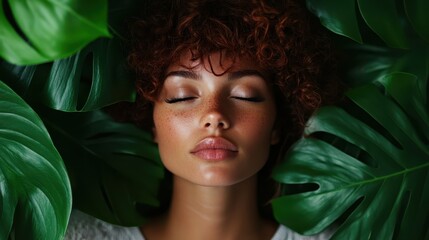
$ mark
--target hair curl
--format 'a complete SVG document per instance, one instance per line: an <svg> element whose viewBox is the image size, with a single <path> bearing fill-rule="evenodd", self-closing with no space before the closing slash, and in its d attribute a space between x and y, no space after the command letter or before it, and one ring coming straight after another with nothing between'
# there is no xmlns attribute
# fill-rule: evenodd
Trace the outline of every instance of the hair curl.
<svg viewBox="0 0 429 240"><path fill-rule="evenodd" d="M190 0L184 1L172 0L170 1L156 1L155 6L148 8L151 12L133 23L131 29L131 50L129 56L130 64L137 74L136 89L137 87L139 109L134 117L139 125L152 125L151 111L147 107L149 102L156 98L163 84L164 76L169 65L177 61L183 53L191 51L193 59L201 59L215 52L224 52L232 58L249 56L273 76L270 83L274 86L279 117L278 121L284 137L290 142L295 141L302 133L305 123L313 112L323 104L332 103L339 95L339 83L335 73L336 62L329 39L321 26L303 5L304 1L282 0L265 1L261 0Z"/></svg>

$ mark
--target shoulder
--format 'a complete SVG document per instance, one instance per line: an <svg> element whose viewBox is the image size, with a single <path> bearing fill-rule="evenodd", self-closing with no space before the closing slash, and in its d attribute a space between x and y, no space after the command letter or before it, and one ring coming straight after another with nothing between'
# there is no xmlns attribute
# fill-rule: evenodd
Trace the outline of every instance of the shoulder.
<svg viewBox="0 0 429 240"><path fill-rule="evenodd" d="M283 225L279 225L279 226L275 234L272 238L271 240L324 240L329 239L332 234L332 232L328 230L313 236L307 236L301 235L297 233Z"/></svg>
<svg viewBox="0 0 429 240"><path fill-rule="evenodd" d="M65 238L65 240L79 240L83 239L106 240L115 240L119 239L126 240L145 240L137 227L124 227L108 223L93 217L77 210L73 210L70 219Z"/></svg>

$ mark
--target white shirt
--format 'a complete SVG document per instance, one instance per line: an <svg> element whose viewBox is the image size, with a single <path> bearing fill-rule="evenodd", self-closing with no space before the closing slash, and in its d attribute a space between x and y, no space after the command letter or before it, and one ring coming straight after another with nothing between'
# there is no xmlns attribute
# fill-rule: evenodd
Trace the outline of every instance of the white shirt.
<svg viewBox="0 0 429 240"><path fill-rule="evenodd" d="M66 234L65 240L146 240L138 227L125 227L111 224L98 219L79 211L75 210L72 213ZM280 225L271 239L272 240L320 240L327 239L330 237L325 233L314 236L305 236L297 234L283 225Z"/></svg>

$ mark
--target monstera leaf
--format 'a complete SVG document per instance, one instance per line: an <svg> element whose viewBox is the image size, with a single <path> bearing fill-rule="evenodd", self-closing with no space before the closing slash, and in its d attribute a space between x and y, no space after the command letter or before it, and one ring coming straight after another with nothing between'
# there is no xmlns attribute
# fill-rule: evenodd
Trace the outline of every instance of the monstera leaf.
<svg viewBox="0 0 429 240"><path fill-rule="evenodd" d="M426 204L429 200L429 111L416 76L404 73L388 75L377 87L370 84L352 90L346 94L363 112L347 111L337 107L324 107L310 120L304 134L311 136L302 139L290 150L281 166L274 173L275 179L290 188L300 184L310 186L306 191L292 192L274 200L273 205L276 217L279 221L304 234L316 234L336 222L338 228L332 239L398 239L426 239L429 235L429 209Z"/></svg>
<svg viewBox="0 0 429 240"><path fill-rule="evenodd" d="M75 55L62 59L58 59L53 62L37 65L20 66L5 62L0 62L0 75L8 79L7 84L15 89L22 96L28 101L40 101L45 105L58 110L70 112L81 111L89 111L100 108L121 101L133 101L135 97L135 93L132 81L132 77L126 66L126 55L121 42L121 36L116 34L112 39L102 38L98 39L79 51ZM124 20L135 8L136 1L113 1L109 6L109 23L114 27L113 32L118 33L124 28ZM95 16L99 12L94 12Z"/></svg>
<svg viewBox="0 0 429 240"><path fill-rule="evenodd" d="M0 56L9 62L20 65L25 65L42 63L69 56L79 50L90 42L99 37L110 35L107 29L107 0L82 1L84 0L60 1L28 0L12 0L6 1L0 0L0 26Z"/></svg>
<svg viewBox="0 0 429 240"><path fill-rule="evenodd" d="M40 119L34 111L17 95L0 80L0 201L0 239L61 239L64 235L71 209L71 190L65 168L60 156L52 143L49 135Z"/></svg>
<svg viewBox="0 0 429 240"><path fill-rule="evenodd" d="M122 225L139 225L145 220L139 209L146 209L158 206L157 195L158 188L163 175L163 168L158 155L158 150L150 134L139 129L133 125L115 122L106 114L100 111L94 111L86 113L67 113L45 109L42 114L47 127L63 158L67 167L73 189L73 201L74 207L106 221Z"/></svg>

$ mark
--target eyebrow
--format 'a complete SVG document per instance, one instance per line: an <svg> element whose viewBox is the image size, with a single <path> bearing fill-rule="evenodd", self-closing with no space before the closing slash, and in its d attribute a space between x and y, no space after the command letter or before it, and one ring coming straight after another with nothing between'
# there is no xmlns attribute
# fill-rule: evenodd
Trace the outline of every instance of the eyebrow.
<svg viewBox="0 0 429 240"><path fill-rule="evenodd" d="M233 80L241 78L247 76L256 76L260 77L265 80L268 79L260 71L251 69L244 69L246 70L242 70L231 72L228 75L228 80Z"/></svg>
<svg viewBox="0 0 429 240"><path fill-rule="evenodd" d="M244 69L246 70L241 70L227 73L228 77L228 80L233 80L241 78L247 76L258 76L265 80L268 78L258 70L248 69ZM186 78L194 80L198 80L201 79L201 75L191 71L186 71L180 70L182 71L171 71L164 77L167 78L171 76L174 76Z"/></svg>
<svg viewBox="0 0 429 240"><path fill-rule="evenodd" d="M187 78L195 80L197 80L201 79L201 77L200 75L195 73L196 72L188 71L170 71L165 77L165 79L171 76L175 76L180 77Z"/></svg>

